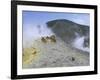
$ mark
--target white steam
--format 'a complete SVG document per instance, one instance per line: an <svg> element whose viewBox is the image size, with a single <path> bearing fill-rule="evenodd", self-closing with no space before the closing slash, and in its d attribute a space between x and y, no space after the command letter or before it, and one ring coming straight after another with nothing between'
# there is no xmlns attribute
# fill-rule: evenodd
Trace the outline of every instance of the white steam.
<svg viewBox="0 0 100 80"><path fill-rule="evenodd" d="M73 46L74 47L81 50L88 52L89 52L89 48L88 47L84 47L84 44L85 36L80 37L77 32L76 34L75 32L76 36L76 37L73 43L72 42Z"/></svg>
<svg viewBox="0 0 100 80"><path fill-rule="evenodd" d="M45 25L47 24L42 24L44 25L37 25L31 26L33 25L27 25L23 30L23 45L27 44L31 44L32 41L35 40L44 36L49 36L55 34Z"/></svg>

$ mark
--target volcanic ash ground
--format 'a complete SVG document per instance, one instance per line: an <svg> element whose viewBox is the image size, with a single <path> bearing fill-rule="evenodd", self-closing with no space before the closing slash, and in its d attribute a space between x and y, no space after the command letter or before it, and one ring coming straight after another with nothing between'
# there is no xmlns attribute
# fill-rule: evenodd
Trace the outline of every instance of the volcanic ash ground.
<svg viewBox="0 0 100 80"><path fill-rule="evenodd" d="M23 62L22 60L23 65L23 69L38 68L54 67L64 67L79 66L88 66L89 64L89 53L81 50L76 49L71 47L59 38L57 36L55 37L53 36L51 37L42 37L38 39L32 41L32 45L31 46L27 46L27 43L26 45L23 49L23 54L22 58ZM53 37L54 37L55 38L51 38Z"/></svg>

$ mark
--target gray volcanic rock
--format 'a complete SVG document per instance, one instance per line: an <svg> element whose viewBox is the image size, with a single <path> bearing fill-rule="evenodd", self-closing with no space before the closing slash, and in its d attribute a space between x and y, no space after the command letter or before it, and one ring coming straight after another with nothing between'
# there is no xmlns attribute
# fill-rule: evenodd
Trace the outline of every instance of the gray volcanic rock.
<svg viewBox="0 0 100 80"><path fill-rule="evenodd" d="M79 66L86 66L90 65L89 60L89 54L86 52L79 50L68 47L65 42L59 39L60 38L55 39L58 40L54 43L55 42L49 42L45 43L41 41L41 39L36 40L33 42L33 46L30 47L26 54L29 53L30 53L30 56L33 51L34 49L35 48L37 53L35 54L33 54L35 55L30 57L32 58L34 58L30 60L30 58L27 60L28 62L27 64L23 64L23 68L25 69L30 68L45 68L49 67L47 68L52 67L64 67ZM24 48L25 51L27 48ZM32 48L33 50L31 50Z"/></svg>
<svg viewBox="0 0 100 80"><path fill-rule="evenodd" d="M60 38L64 41L69 44L72 42L73 42L73 41L77 36L81 36L79 37L84 36L85 36L84 45L85 46L89 47L89 26L81 25L65 19L56 19L58 20L49 21L47 22L47 26L52 29L53 32Z"/></svg>

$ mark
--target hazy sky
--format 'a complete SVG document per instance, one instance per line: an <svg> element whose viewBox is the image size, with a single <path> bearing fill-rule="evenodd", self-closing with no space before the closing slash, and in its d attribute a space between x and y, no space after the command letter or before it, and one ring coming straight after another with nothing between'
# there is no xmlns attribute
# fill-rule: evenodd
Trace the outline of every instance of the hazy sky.
<svg viewBox="0 0 100 80"><path fill-rule="evenodd" d="M60 13L54 12L42 12L28 11L23 11L23 20L24 24L31 24L29 23L36 24L41 24L51 20L60 19L67 19L80 24L89 25L90 23L90 18L89 14L85 13L86 14L80 13L81 14L77 13L64 13L58 12Z"/></svg>
<svg viewBox="0 0 100 80"><path fill-rule="evenodd" d="M46 27L45 23L52 20L61 19L65 19L70 20L77 23L85 25L89 25L90 23L90 18L89 14L85 13L86 14L80 13L81 14L77 13L64 13L58 12L60 13L56 12L43 12L29 11L23 11L22 15L23 27L23 34L24 40L28 40L33 38L40 37L39 31L37 27L39 24L41 27L41 31L42 31L41 35L49 35L53 32L51 30Z"/></svg>

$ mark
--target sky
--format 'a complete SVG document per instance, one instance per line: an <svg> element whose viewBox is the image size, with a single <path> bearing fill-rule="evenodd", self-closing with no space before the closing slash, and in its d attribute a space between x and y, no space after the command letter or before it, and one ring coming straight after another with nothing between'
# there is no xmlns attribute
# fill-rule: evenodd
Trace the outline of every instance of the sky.
<svg viewBox="0 0 100 80"><path fill-rule="evenodd" d="M90 17L88 13L71 13L57 12L45 12L41 11L43 12L35 11L23 11L22 13L22 17L23 31L23 37L24 41L27 41L34 38L34 39L38 37L45 36L53 34L51 30L47 28L46 23L46 22L58 19L65 19L75 22L79 24L88 25L89 27L90 21ZM40 25L40 31L39 30L37 26ZM40 34L39 32L41 31L43 33Z"/></svg>
<svg viewBox="0 0 100 80"><path fill-rule="evenodd" d="M89 25L90 23L90 18L89 14L85 13L66 13L62 12L64 13L58 12L45 12L41 11L43 12L36 11L38 12L34 11L23 11L23 18L24 24L31 24L29 23L39 24L44 23L51 20L60 19L65 19L70 20L77 23L85 25Z"/></svg>

